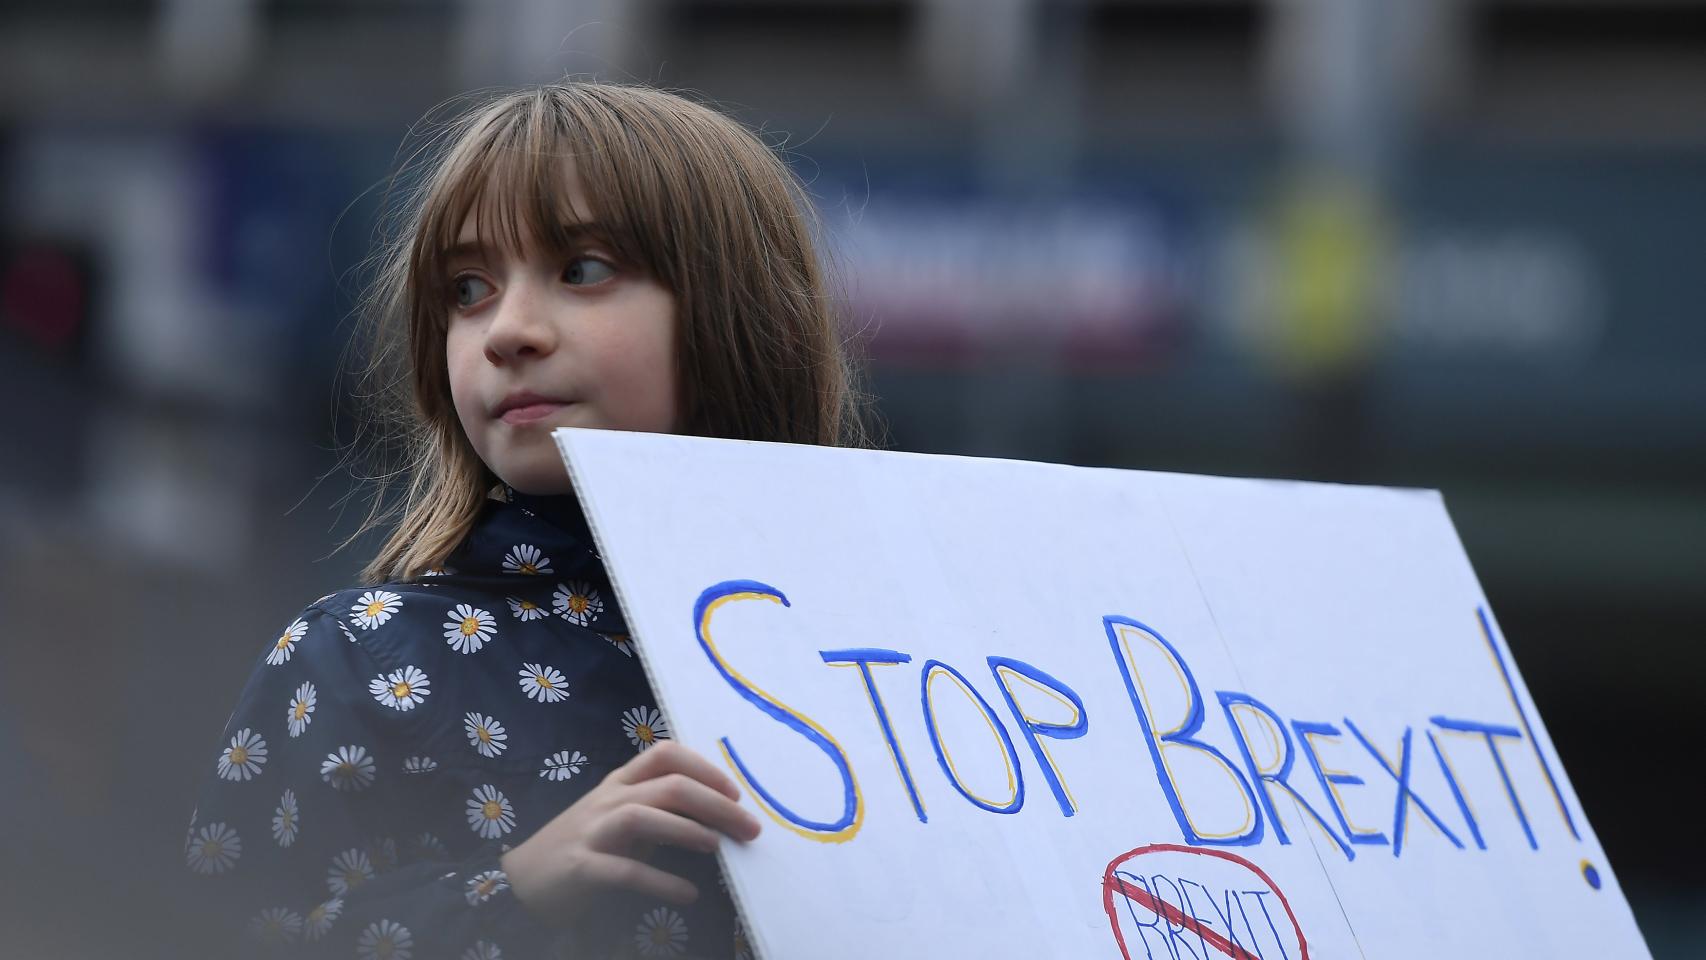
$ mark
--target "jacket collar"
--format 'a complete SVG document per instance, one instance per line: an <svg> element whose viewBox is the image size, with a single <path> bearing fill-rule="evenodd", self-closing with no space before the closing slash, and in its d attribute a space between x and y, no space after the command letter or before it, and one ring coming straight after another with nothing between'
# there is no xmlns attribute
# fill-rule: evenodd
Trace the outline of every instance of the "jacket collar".
<svg viewBox="0 0 1706 960"><path fill-rule="evenodd" d="M445 561L443 573L460 584L513 598L526 599L570 622L606 634L627 634L627 628L578 499L571 495L539 496L523 494L501 485L492 491L469 533Z"/></svg>

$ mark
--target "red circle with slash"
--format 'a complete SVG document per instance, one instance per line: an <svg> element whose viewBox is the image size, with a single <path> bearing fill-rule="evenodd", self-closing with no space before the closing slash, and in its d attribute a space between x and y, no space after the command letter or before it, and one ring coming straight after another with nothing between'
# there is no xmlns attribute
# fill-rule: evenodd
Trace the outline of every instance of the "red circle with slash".
<svg viewBox="0 0 1706 960"><path fill-rule="evenodd" d="M1224 851L1173 844L1152 844L1131 850L1114 858L1107 866L1103 879L1103 903L1115 937L1126 960L1132 960L1119 920L1116 898L1123 898L1164 920L1169 926L1188 930L1205 945L1234 960L1260 960L1259 955L1246 949L1236 941L1208 928L1195 917L1157 896L1144 886L1130 883L1120 876L1126 866L1140 857L1161 854L1180 854L1213 858L1235 865L1257 878L1275 897L1283 908L1300 952L1300 960L1309 959L1307 943L1296 916L1284 894L1266 873L1248 860Z"/></svg>

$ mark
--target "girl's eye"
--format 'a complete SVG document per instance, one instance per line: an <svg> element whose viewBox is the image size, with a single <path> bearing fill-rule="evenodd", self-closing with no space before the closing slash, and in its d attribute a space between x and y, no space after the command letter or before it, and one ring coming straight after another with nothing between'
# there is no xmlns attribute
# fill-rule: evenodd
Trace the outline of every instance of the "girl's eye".
<svg viewBox="0 0 1706 960"><path fill-rule="evenodd" d="M615 275L615 268L604 261L593 257L582 257L574 260L566 267L563 275L566 282L572 285L589 285L598 283Z"/></svg>
<svg viewBox="0 0 1706 960"><path fill-rule="evenodd" d="M452 283L456 306L466 308L483 299L489 292L489 284L471 275L462 275L455 278ZM481 287L488 288L488 293L479 292Z"/></svg>

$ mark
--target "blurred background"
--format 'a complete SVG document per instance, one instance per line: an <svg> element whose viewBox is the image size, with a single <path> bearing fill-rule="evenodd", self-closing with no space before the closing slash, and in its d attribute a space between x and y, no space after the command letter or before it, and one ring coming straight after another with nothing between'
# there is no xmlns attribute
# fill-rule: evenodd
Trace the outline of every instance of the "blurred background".
<svg viewBox="0 0 1706 960"><path fill-rule="evenodd" d="M249 665L302 604L351 582L372 544L332 552L360 517L335 451L353 412L337 370L384 179L411 124L439 102L470 90L581 73L697 91L782 146L817 198L891 447L1180 471L1439 487L1578 790L1658 958L1706 956L1706 833L1686 826L1684 778L1706 732L1697 704L1706 642L1706 4L1675 0L491 0L10 0L0 17L0 646L0 846L9 869L0 917L9 956L165 956L194 909L170 898L192 795Z"/></svg>

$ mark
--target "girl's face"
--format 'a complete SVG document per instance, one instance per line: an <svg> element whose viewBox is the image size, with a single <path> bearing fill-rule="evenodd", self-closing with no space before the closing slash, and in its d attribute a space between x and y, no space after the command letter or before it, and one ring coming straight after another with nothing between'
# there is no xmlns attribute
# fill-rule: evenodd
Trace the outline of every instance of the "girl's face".
<svg viewBox="0 0 1706 960"><path fill-rule="evenodd" d="M565 256L555 258L534 249L510 252L477 243L476 209L464 223L446 268L450 272L446 354L453 403L463 429L481 459L500 478L520 492L538 495L571 492L570 483L549 431L567 426L673 433L678 426L675 368L675 301L670 292L644 273L620 263L590 237L576 242ZM574 209L586 209L577 184L570 189Z"/></svg>

